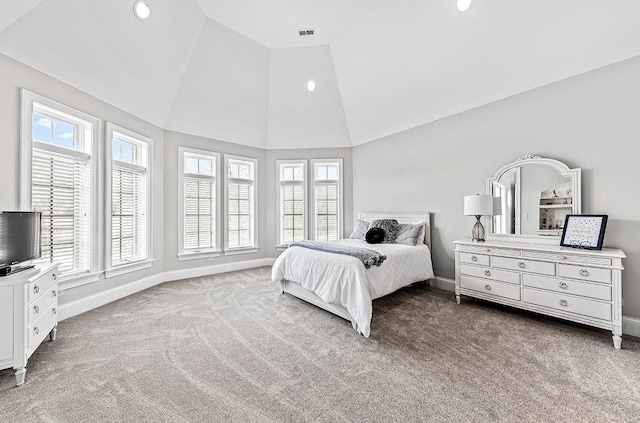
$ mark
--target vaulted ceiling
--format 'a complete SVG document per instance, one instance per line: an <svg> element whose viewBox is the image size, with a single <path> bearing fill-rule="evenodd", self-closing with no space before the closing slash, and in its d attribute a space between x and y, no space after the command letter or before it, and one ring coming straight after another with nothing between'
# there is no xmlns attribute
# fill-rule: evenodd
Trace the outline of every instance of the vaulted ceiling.
<svg viewBox="0 0 640 423"><path fill-rule="evenodd" d="M640 55L640 3L636 0L541 0L526 2L507 0L475 0L470 11L459 13L453 0L147 0L153 10L149 19L140 22L133 14L133 0L0 0L0 52L163 128L263 148L304 148L358 145L553 82ZM314 36L299 37L299 29L314 29ZM313 93L306 90L308 80L315 80L317 88Z"/></svg>

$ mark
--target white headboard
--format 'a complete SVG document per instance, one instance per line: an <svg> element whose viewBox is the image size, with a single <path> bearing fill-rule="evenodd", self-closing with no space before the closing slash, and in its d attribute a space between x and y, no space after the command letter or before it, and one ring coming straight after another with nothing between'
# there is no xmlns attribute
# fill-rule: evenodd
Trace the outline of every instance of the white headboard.
<svg viewBox="0 0 640 423"><path fill-rule="evenodd" d="M373 212L369 213L358 213L358 219L369 222L375 219L396 219L400 223L413 223L424 222L425 231L424 232L425 236L423 242L431 249L430 219L430 212Z"/></svg>

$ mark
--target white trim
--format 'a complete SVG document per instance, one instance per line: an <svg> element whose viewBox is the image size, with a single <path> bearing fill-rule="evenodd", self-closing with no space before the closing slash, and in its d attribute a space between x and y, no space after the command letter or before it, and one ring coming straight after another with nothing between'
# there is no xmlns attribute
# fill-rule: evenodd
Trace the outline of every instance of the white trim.
<svg viewBox="0 0 640 423"><path fill-rule="evenodd" d="M100 272L94 272L92 273L84 273L80 275L73 276L69 276L65 278L61 277L58 279L59 283L59 290L62 291L74 288L91 283L99 281Z"/></svg>
<svg viewBox="0 0 640 423"><path fill-rule="evenodd" d="M256 252L258 247L257 245L258 231L258 182L258 159L249 157L224 154L224 164L223 168L224 186L224 198L223 215L224 222L222 226L224 227L224 243L223 250L226 255L233 255L237 249L229 249L229 234L228 230L229 226L228 207L229 200L228 195L229 182L237 179L229 177L229 161L233 160L249 162L253 164L252 175L252 185L253 195L251 219L252 235L251 233L252 242L251 246L240 247L240 249L247 248L256 250L247 252Z"/></svg>
<svg viewBox="0 0 640 423"><path fill-rule="evenodd" d="M631 336L640 337L640 318L631 317L627 316L622 316L622 330L623 334Z"/></svg>
<svg viewBox="0 0 640 423"><path fill-rule="evenodd" d="M119 265L104 271L105 279L106 279L137 271L152 267L151 266L155 259L148 259L150 260L145 260Z"/></svg>
<svg viewBox="0 0 640 423"><path fill-rule="evenodd" d="M283 235L282 230L283 226L282 203L282 189L283 185L298 185L302 186L303 192L303 239L308 239L309 230L308 201L309 180L308 163L308 159L288 159L284 160L276 160L276 204L276 247L287 247L282 241ZM282 181L282 174L281 170L282 165L302 165L303 169L303 181Z"/></svg>
<svg viewBox="0 0 640 423"><path fill-rule="evenodd" d="M225 264L220 264L211 266L179 270L164 272L141 279L132 282L100 293L65 304L60 305L58 309L58 320L61 321L88 311L144 290L164 282L210 275L273 265L276 259L268 258Z"/></svg>
<svg viewBox="0 0 640 423"><path fill-rule="evenodd" d="M252 246L254 247L246 247L236 248L224 250L224 255L227 256L231 256L235 255L246 254L257 253L260 247L256 246Z"/></svg>
<svg viewBox="0 0 640 423"><path fill-rule="evenodd" d="M455 281L452 279L442 277L438 276L434 276L429 282L430 286L439 289L450 292L455 292Z"/></svg>
<svg viewBox="0 0 640 423"><path fill-rule="evenodd" d="M328 183L338 183L338 239L342 239L344 236L343 232L344 220L344 186L343 188L344 174L343 158L330 158L326 159L310 159L310 176L309 180L310 194L310 239L317 240L315 192L317 184ZM338 163L339 180L322 180L317 183L316 176L316 166L324 164L335 164Z"/></svg>
<svg viewBox="0 0 640 423"><path fill-rule="evenodd" d="M213 258L221 256L222 251L216 250L206 251L190 252L186 253L178 254L177 255L179 261L185 261L202 259Z"/></svg>

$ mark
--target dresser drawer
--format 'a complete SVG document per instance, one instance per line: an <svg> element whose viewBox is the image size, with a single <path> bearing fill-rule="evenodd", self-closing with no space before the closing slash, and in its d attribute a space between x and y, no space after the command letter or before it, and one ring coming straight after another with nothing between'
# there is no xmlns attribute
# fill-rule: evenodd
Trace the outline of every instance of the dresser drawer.
<svg viewBox="0 0 640 423"><path fill-rule="evenodd" d="M57 284L55 284L52 286L33 302L27 305L29 318L27 323L30 324L39 318L43 313L46 310L52 305L57 303L57 297L58 293Z"/></svg>
<svg viewBox="0 0 640 423"><path fill-rule="evenodd" d="M463 274L483 278L488 278L499 281L515 284L520 284L520 275L519 273L502 270L498 269L483 267L460 264L460 273Z"/></svg>
<svg viewBox="0 0 640 423"><path fill-rule="evenodd" d="M523 274L523 286L531 287L549 290L561 293L565 293L609 301L611 300L611 290L610 286L581 282L573 280L567 280L559 279L527 274Z"/></svg>
<svg viewBox="0 0 640 423"><path fill-rule="evenodd" d="M523 251L522 255L529 258L549 260L561 262L586 263L584 264L603 265L609 266L612 264L612 260L608 258L596 257L583 255L579 255L556 253L552 253L533 251Z"/></svg>
<svg viewBox="0 0 640 423"><path fill-rule="evenodd" d="M611 269L594 268L594 267L559 264L559 276L569 278L590 281L605 283L611 283Z"/></svg>
<svg viewBox="0 0 640 423"><path fill-rule="evenodd" d="M57 301L43 312L41 316L27 327L27 355L29 355L45 338L56 325L57 319Z"/></svg>
<svg viewBox="0 0 640 423"><path fill-rule="evenodd" d="M557 310L570 312L585 316L591 317L608 321L612 321L611 304L594 300L555 293L536 290L534 289L524 288L524 302L552 308Z"/></svg>
<svg viewBox="0 0 640 423"><path fill-rule="evenodd" d="M57 270L53 268L50 272L44 273L41 277L27 284L27 302L30 303L34 301L46 292L52 286L56 283L57 275Z"/></svg>
<svg viewBox="0 0 640 423"><path fill-rule="evenodd" d="M500 248L496 247L492 247L477 245L459 245L458 249L466 251L479 253L490 254L506 255L511 256L520 256L520 250L516 249Z"/></svg>
<svg viewBox="0 0 640 423"><path fill-rule="evenodd" d="M490 295L516 300L520 301L520 286L483 279L478 279L461 275L460 278L460 286L467 289L484 293Z"/></svg>
<svg viewBox="0 0 640 423"><path fill-rule="evenodd" d="M468 263L481 265L485 266L489 266L489 256L484 254L464 253L460 253L460 263Z"/></svg>
<svg viewBox="0 0 640 423"><path fill-rule="evenodd" d="M554 276L555 274L555 264L553 263L522 259L499 257L492 257L492 266L502 268L522 271L525 272L542 274Z"/></svg>

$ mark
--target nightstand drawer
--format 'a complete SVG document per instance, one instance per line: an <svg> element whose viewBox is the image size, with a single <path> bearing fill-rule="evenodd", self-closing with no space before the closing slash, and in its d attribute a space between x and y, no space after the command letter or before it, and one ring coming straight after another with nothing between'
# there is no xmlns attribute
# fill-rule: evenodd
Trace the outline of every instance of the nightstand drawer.
<svg viewBox="0 0 640 423"><path fill-rule="evenodd" d="M57 319L57 302L53 304L46 310L42 314L35 322L28 326L27 333L27 355L40 344L56 325Z"/></svg>
<svg viewBox="0 0 640 423"><path fill-rule="evenodd" d="M516 249L511 249L495 247L491 247L479 245L461 245L457 247L461 250L472 252L487 254L493 254L513 256L520 256L520 250Z"/></svg>
<svg viewBox="0 0 640 423"><path fill-rule="evenodd" d="M523 274L523 285L531 287L554 291L560 293L565 293L609 301L611 300L611 287L599 284L588 283L572 280L566 280L533 275L527 274Z"/></svg>
<svg viewBox="0 0 640 423"><path fill-rule="evenodd" d="M603 302L581 298L549 292L541 291L534 289L524 288L524 302L552 308L557 310L570 312L594 318L610 321L612 320L611 313L612 308L610 303Z"/></svg>
<svg viewBox="0 0 640 423"><path fill-rule="evenodd" d="M555 274L555 263L513 258L497 257L492 257L492 266L501 268L521 271L525 272L542 274L554 276Z"/></svg>
<svg viewBox="0 0 640 423"><path fill-rule="evenodd" d="M27 302L30 303L34 301L46 292L51 287L56 284L57 274L57 269L52 269L35 280L27 284Z"/></svg>
<svg viewBox="0 0 640 423"><path fill-rule="evenodd" d="M489 256L482 254L464 253L460 253L460 263L467 263L480 265L487 266L489 265Z"/></svg>
<svg viewBox="0 0 640 423"><path fill-rule="evenodd" d="M507 271L498 269L460 264L460 273L471 276L483 278L488 278L499 281L515 284L520 284L520 274L515 272Z"/></svg>
<svg viewBox="0 0 640 423"><path fill-rule="evenodd" d="M514 300L520 300L520 286L512 284L497 282L489 280L478 279L461 275L460 278L460 286L467 289L484 293L490 295L502 297Z"/></svg>
<svg viewBox="0 0 640 423"><path fill-rule="evenodd" d="M559 267L559 276L569 278L591 281L606 283L611 283L611 269L606 269L584 266L580 266L560 264Z"/></svg>
<svg viewBox="0 0 640 423"><path fill-rule="evenodd" d="M527 257L562 262L582 263L596 265L605 265L609 266L612 264L612 260L608 258L595 257L583 255L579 255L556 253L551 253L532 251L523 251L523 257Z"/></svg>
<svg viewBox="0 0 640 423"><path fill-rule="evenodd" d="M57 285L54 285L46 291L34 302L27 305L29 317L28 324L32 323L40 317L43 313L46 310L53 304L57 304L57 298L58 292Z"/></svg>

